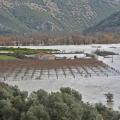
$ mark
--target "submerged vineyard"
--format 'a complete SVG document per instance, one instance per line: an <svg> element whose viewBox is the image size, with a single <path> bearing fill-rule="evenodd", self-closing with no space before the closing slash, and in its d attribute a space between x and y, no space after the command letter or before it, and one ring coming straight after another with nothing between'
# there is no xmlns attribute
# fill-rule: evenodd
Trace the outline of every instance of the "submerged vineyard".
<svg viewBox="0 0 120 120"><path fill-rule="evenodd" d="M120 72L111 67L107 65L102 62L95 59L84 59L80 58L82 59L66 60L51 60L47 61L33 60L16 60L4 61L0 61L0 80L3 81L10 81L15 80L13 81L22 80L45 80L57 78L58 79L66 78L70 77L75 78L86 77L103 76L107 77L111 76L115 76L120 75Z"/></svg>

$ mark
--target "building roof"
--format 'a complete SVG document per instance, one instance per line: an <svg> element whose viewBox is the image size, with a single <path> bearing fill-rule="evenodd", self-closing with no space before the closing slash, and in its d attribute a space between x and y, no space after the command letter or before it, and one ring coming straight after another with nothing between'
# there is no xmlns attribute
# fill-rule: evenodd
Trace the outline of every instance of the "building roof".
<svg viewBox="0 0 120 120"><path fill-rule="evenodd" d="M36 54L35 55L35 56L39 56L40 57L45 56L50 57L52 57L50 56L55 57L55 55L46 53L41 52Z"/></svg>

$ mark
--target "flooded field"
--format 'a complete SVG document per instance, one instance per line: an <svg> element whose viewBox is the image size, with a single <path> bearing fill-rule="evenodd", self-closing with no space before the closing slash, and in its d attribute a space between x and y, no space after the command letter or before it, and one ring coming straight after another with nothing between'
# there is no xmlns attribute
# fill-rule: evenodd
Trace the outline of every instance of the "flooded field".
<svg viewBox="0 0 120 120"><path fill-rule="evenodd" d="M101 102L105 104L106 102L105 96L104 94L109 92L113 94L114 94L114 109L118 110L118 108L120 105L120 75L118 74L113 74L113 72L112 71L110 75L109 73L111 72L109 70L105 73L109 74L108 76L102 75L99 76L97 75L90 77L81 77L80 75L76 75L75 79L73 76L74 75L69 74L70 72L69 70L65 72L67 73L66 77L62 77L65 75L60 76L60 74L57 80L56 75L48 78L48 73L41 78L41 80L32 80L14 81L4 81L7 82L9 84L13 85L17 85L21 88L20 89L29 91L29 93L35 90L42 89L44 89L50 92L59 90L59 88L64 87L71 87L77 90L83 95L83 99L85 102L89 101L92 103ZM97 56L97 59L102 61L107 65L113 68L118 71L120 71L120 44L115 45L115 44L111 45L90 45L82 46L84 45L78 46L48 46L28 47L26 48L45 49L58 49L61 51L73 52L78 51L84 51L84 53L88 53L93 54L95 50L110 51L117 53L117 55L110 55L106 57L101 56ZM73 57L73 54L69 54L69 57ZM55 73L55 72L53 69L50 74ZM59 74L60 73L64 71L59 70ZM75 71L77 70L75 69L74 69Z"/></svg>
<svg viewBox="0 0 120 120"><path fill-rule="evenodd" d="M16 60L4 61L0 61L0 81L19 81L30 80L28 81L35 80L47 80L55 78L58 79L62 79L68 77L68 76L74 79L77 78L86 78L90 77L92 78L98 76L103 76L107 77L114 76L119 76L120 72L113 68L108 65L107 65L102 62L95 59L85 59L80 58L82 59L74 59L56 60L49 60L45 61L37 60Z"/></svg>

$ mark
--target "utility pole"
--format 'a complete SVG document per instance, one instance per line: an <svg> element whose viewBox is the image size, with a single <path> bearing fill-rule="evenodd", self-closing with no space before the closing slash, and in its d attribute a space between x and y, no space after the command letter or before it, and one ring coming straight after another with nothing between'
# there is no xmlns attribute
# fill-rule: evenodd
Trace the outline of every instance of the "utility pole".
<svg viewBox="0 0 120 120"><path fill-rule="evenodd" d="M112 64L114 62L113 59L113 54L112 57Z"/></svg>

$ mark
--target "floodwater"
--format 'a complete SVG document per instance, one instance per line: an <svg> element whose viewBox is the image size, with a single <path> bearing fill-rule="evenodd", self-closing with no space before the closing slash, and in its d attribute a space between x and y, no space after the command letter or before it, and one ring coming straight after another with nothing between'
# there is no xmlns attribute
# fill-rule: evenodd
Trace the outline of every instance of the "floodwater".
<svg viewBox="0 0 120 120"><path fill-rule="evenodd" d="M120 102L120 76L110 76L106 77L104 76L99 77L83 78L79 77L79 76L75 78L72 77L68 75L65 79L64 77L59 77L57 80L55 76L48 79L44 78L42 79L44 80L37 80L29 81L31 80L19 81L7 81L8 84L13 85L18 85L21 90L26 90L30 93L39 89L43 89L50 92L53 91L57 91L62 87L69 87L73 88L81 93L85 102L96 103L101 103L106 104L106 99L104 94L108 93L109 92L113 94L114 94L114 108L115 110L119 110ZM120 48L120 44L113 44L111 45L90 45L82 46L84 45L78 46L37 46L27 47L25 48L44 49L58 49L62 51L74 52L75 51L84 51L84 53L92 53L96 50L99 49L101 50L112 51L119 54L119 55L113 56L111 56L107 58L105 58L98 56L98 59L120 71Z"/></svg>

